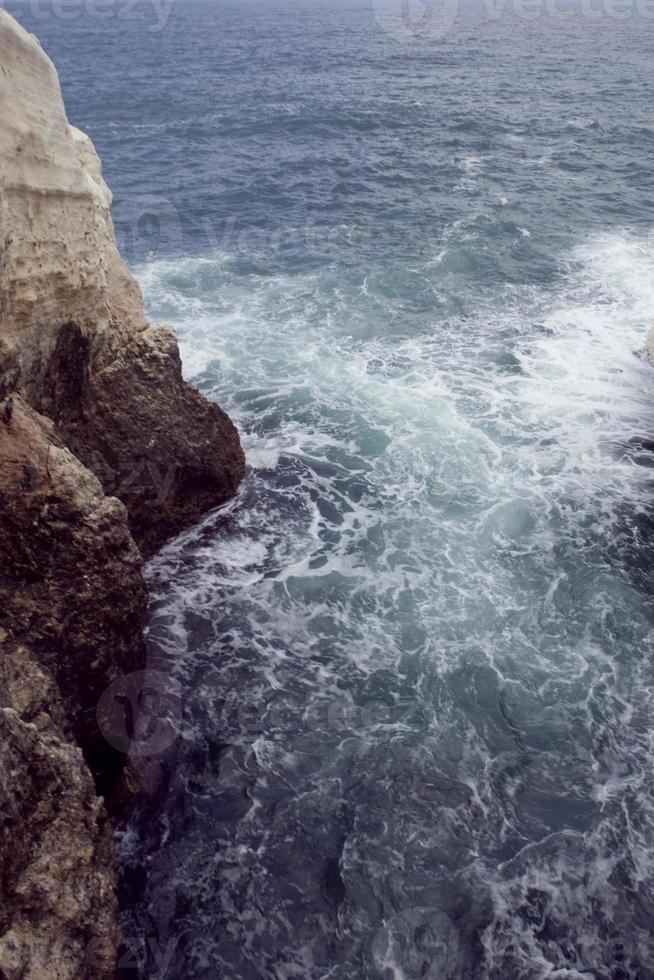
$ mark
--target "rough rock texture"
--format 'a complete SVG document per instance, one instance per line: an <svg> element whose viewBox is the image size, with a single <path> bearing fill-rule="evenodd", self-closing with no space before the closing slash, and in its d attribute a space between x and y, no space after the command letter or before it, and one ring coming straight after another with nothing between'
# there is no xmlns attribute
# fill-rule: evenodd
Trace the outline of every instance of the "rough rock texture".
<svg viewBox="0 0 654 980"><path fill-rule="evenodd" d="M51 423L16 396L11 422L0 421L0 791L0 977L44 979L111 977L119 939L111 831L89 767L90 762L102 791L111 792L123 761L97 732L96 707L100 695L117 675L143 664L142 616L146 598L141 572L141 557L129 532L126 509L120 501L105 496L98 480L61 444ZM84 744L86 759L76 743Z"/></svg>
<svg viewBox="0 0 654 980"><path fill-rule="evenodd" d="M70 323L60 327L57 345L49 361L49 374L43 384L37 404L54 422L67 444L102 481L106 492L120 497L128 508L131 530L142 552L147 556L173 534L195 522L202 512L232 497L243 473L243 458L236 432L229 416L182 380L181 363L174 332L168 327L151 328L134 334L120 351L111 356L106 350L96 355L94 368L90 367L93 356L78 324Z"/></svg>
<svg viewBox="0 0 654 980"><path fill-rule="evenodd" d="M112 977L119 938L114 882L111 830L80 749L70 742L44 714L37 724L23 722L15 710L0 708L0 850L2 854L2 901L0 905L0 975L11 980L71 980L82 977Z"/></svg>
<svg viewBox="0 0 654 980"><path fill-rule="evenodd" d="M143 314L140 291L118 253L110 213L111 195L102 178L100 162L88 137L68 124L56 72L35 38L23 31L9 15L0 10L0 398L18 388L34 408L53 419L65 443L97 474L107 492L121 496L129 510L131 529L141 549L147 554L210 507L232 496L243 474L244 461L237 433L227 415L183 381L177 346L171 328L150 329Z"/></svg>
<svg viewBox="0 0 654 980"><path fill-rule="evenodd" d="M106 497L97 478L60 442L52 422L39 415L16 395L11 423L0 422L0 628L3 632L5 653L10 653L18 643L27 646L55 679L66 708L66 728L81 743L100 778L113 761L108 747L97 731L96 705L107 685L120 674L141 667L144 657L142 626L146 597L141 571L142 558L130 534L125 506L116 498Z"/></svg>
<svg viewBox="0 0 654 980"><path fill-rule="evenodd" d="M0 8L0 979L112 978L119 938L112 839L101 795L117 799L124 759L98 732L97 701L114 679L144 666L142 627L146 597L141 571L143 555L234 492L245 467L238 436L228 416L183 381L177 345L171 328L150 328L143 314L139 289L118 254L109 210L111 199L90 140L68 124L55 69L37 42Z"/></svg>

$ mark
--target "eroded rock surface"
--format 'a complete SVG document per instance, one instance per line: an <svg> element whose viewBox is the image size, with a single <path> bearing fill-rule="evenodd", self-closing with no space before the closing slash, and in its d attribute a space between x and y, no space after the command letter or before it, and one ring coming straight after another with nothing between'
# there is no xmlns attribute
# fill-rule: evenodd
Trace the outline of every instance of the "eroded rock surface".
<svg viewBox="0 0 654 980"><path fill-rule="evenodd" d="M111 195L103 180L99 160L89 139L68 123L56 71L36 39L22 30L8 14L0 12L0 398L19 389L33 407L54 421L63 440L100 479L107 493L121 496L129 510L131 529L141 549L147 554L210 507L231 498L243 474L244 461L237 432L227 415L183 381L177 345L171 328L150 328L145 318L138 286L118 254L110 212Z"/></svg>
<svg viewBox="0 0 654 980"><path fill-rule="evenodd" d="M38 414L16 394L11 422L0 421L0 622L4 652L0 672L15 664L15 649L21 645L30 649L42 667L55 679L65 708L64 728L82 745L104 789L111 781L111 770L118 762L97 730L96 705L107 685L120 674L141 667L144 657L142 630L146 594L141 572L142 559L129 530L126 508L117 498L105 496L99 480L62 444L51 421ZM21 687L4 679L3 691L11 693L10 705L25 713L17 699Z"/></svg>
<svg viewBox="0 0 654 980"><path fill-rule="evenodd" d="M103 798L113 795L125 760L98 732L97 703L112 680L145 666L142 627L146 597L141 571L143 555L234 493L245 467L238 436L227 415L183 381L177 343L170 327L149 327L142 309L140 290L118 254L110 214L111 198L90 140L67 122L56 71L36 40L0 9L0 978L34 980L113 977L118 939L113 843Z"/></svg>
<svg viewBox="0 0 654 980"><path fill-rule="evenodd" d="M10 980L72 980L76 978L113 977L118 935L111 830L81 750L65 737L50 717L42 715L37 724L24 722L14 709L0 708L0 762L2 777L0 784L0 850L2 854L2 900L0 904L0 975Z"/></svg>
<svg viewBox="0 0 654 980"><path fill-rule="evenodd" d="M115 355L104 349L93 354L78 324L62 325L39 401L40 409L55 421L57 429L71 449L101 479L105 492L120 497L128 509L131 530L143 554L148 556L169 537L197 520L204 511L232 497L242 476L244 461L236 431L228 416L182 379L181 363L174 331L164 326L136 332Z"/></svg>

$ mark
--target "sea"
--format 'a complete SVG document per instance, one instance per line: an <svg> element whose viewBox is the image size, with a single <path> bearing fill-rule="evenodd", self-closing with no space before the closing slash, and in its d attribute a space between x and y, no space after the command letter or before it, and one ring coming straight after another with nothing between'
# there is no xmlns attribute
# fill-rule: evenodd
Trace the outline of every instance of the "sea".
<svg viewBox="0 0 654 980"><path fill-rule="evenodd" d="M228 411L239 427L249 466L236 498L168 545L148 563L150 668L175 686L177 709L166 737L145 753L145 791L133 815L117 830L124 935L120 977L215 980L654 980L654 573L654 368L644 344L654 321L654 4L635 0L15 0L5 4L39 39L58 67L70 120L93 138L114 196L113 217L123 254L140 282L149 319L176 326L186 378Z"/></svg>

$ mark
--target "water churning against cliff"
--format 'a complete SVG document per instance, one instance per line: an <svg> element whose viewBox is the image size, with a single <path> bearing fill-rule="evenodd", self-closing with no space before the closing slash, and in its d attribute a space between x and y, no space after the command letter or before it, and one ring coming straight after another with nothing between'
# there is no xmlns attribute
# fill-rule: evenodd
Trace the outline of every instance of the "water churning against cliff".
<svg viewBox="0 0 654 980"><path fill-rule="evenodd" d="M152 657L185 691L180 739L165 761L156 795L124 835L126 931L146 976L266 980L629 978L654 978L654 787L652 777L652 457L654 370L644 354L644 338L654 319L652 21L588 16L524 18L463 12L443 35L394 36L374 6L283 5L178 4L164 30L152 33L147 8L131 19L39 23L40 35L58 61L71 115L96 141L116 196L116 225L141 281L149 315L178 326L187 375L228 410L242 430L250 470L237 500L165 549L150 565Z"/></svg>

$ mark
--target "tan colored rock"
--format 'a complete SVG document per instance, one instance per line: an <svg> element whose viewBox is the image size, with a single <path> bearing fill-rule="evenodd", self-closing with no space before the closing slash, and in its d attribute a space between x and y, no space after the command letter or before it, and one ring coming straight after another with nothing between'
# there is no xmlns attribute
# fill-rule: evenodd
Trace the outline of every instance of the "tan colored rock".
<svg viewBox="0 0 654 980"><path fill-rule="evenodd" d="M236 431L228 416L183 380L180 357L173 330L163 326L134 333L119 352L107 357L104 350L97 354L93 368L82 330L73 322L60 328L57 346L49 362L49 375L42 388L38 407L56 422L57 431L76 455L101 479L105 492L119 497L128 508L131 530L143 554L147 556L172 535L195 522L203 512L233 496L243 473L244 460Z"/></svg>
<svg viewBox="0 0 654 980"><path fill-rule="evenodd" d="M128 507L133 533L146 555L209 508L232 497L243 474L244 460L237 433L227 415L183 381L177 346L172 329L150 329L143 313L140 290L118 253L110 211L111 195L103 180L99 160L89 138L68 124L56 71L39 44L4 11L0 12L0 397L16 389L40 412L52 419L65 443L99 476L107 493L120 495Z"/></svg>
<svg viewBox="0 0 654 980"><path fill-rule="evenodd" d="M52 425L16 395L11 422L0 421L0 868L0 977L27 980L88 978L111 979L119 940L115 886L115 864L110 827L88 766L90 762L102 791L111 792L118 780L124 760L102 737L97 727L96 704L112 679L144 662L142 623L146 600L140 555L129 532L126 508L116 498L106 498L98 479L63 446Z"/></svg>
<svg viewBox="0 0 654 980"><path fill-rule="evenodd" d="M77 980L90 977L109 980L113 975L118 936L111 830L80 750L62 736L54 724L45 729L23 722L15 710L0 708L0 800L1 804L0 847L2 858L2 898L0 902L0 975L8 980Z"/></svg>
<svg viewBox="0 0 654 980"><path fill-rule="evenodd" d="M16 647L25 642L57 684L66 708L66 727L80 742L99 773L113 761L96 727L95 705L108 684L120 674L141 667L145 655L141 629L147 597L141 573L141 557L130 534L126 509L119 500L105 496L99 481L62 443L51 424L16 395L11 423L0 422L0 625L5 635L5 656L0 671L16 670ZM32 720L17 682L5 676L5 690L12 690L12 705ZM30 697L39 687L27 675Z"/></svg>
<svg viewBox="0 0 654 980"><path fill-rule="evenodd" d="M5 349L5 387L19 385L35 403L62 325L74 321L96 344L111 329L107 342L118 350L134 332L146 329L139 290L117 253L110 213L111 195L102 178L100 162L88 137L68 124L56 70L35 38L22 29L10 15L0 9L0 333ZM6 363L9 359L14 363L13 374L6 376Z"/></svg>
<svg viewBox="0 0 654 980"><path fill-rule="evenodd" d="M142 556L234 493L245 467L237 432L226 414L184 382L173 330L148 327L138 287L118 254L110 213L110 198L92 142L67 122L56 71L37 41L0 8L0 869L0 977L12 980L111 980L119 938L112 838L100 793L124 800L129 780L120 779L125 758L100 735L97 718L98 701L112 681L144 666L143 620L147 598L141 572ZM13 397L13 415L3 404L8 395Z"/></svg>

